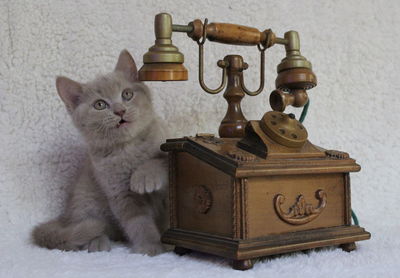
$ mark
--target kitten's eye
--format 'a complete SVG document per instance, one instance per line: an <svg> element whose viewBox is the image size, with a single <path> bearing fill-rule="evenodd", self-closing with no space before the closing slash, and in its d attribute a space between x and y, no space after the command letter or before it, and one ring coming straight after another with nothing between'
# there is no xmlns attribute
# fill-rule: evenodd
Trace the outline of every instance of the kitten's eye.
<svg viewBox="0 0 400 278"><path fill-rule="evenodd" d="M97 110L101 110L105 109L108 105L104 100L98 100L94 102L93 107Z"/></svg>
<svg viewBox="0 0 400 278"><path fill-rule="evenodd" d="M134 93L132 89L125 89L122 93L122 98L127 101L128 101L133 98Z"/></svg>

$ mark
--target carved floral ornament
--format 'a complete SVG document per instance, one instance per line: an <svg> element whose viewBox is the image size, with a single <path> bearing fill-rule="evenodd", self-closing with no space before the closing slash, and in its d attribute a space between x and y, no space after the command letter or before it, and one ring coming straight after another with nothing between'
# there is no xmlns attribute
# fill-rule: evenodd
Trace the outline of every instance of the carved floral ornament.
<svg viewBox="0 0 400 278"><path fill-rule="evenodd" d="M212 204L213 201L211 191L205 186L203 185L199 185L194 188L194 192L193 199L195 203L196 208L199 213L206 214L209 210L211 208Z"/></svg>
<svg viewBox="0 0 400 278"><path fill-rule="evenodd" d="M274 204L275 210L280 219L289 224L294 225L302 225L310 222L318 217L322 212L326 206L327 202L327 197L326 193L322 190L318 190L315 194L319 202L318 207L314 208L315 207L311 204L306 203L305 198L302 194L298 196L295 203L291 206L287 212L284 212L281 206L285 201L285 197L281 194L276 195L274 200Z"/></svg>

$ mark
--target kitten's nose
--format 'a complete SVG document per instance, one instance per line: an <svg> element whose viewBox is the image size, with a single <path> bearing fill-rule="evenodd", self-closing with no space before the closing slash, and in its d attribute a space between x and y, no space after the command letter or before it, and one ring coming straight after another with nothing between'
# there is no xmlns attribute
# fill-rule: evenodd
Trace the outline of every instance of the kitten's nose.
<svg viewBox="0 0 400 278"><path fill-rule="evenodd" d="M121 109L117 110L114 110L114 114L122 117L126 111L125 109Z"/></svg>
<svg viewBox="0 0 400 278"><path fill-rule="evenodd" d="M126 111L126 109L120 105L115 105L113 110L114 114L119 116L122 117Z"/></svg>

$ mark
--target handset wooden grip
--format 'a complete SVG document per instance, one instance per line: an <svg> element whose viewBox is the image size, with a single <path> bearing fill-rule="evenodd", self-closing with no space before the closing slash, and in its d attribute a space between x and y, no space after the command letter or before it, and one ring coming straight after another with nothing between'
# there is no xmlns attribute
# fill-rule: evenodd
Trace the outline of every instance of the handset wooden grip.
<svg viewBox="0 0 400 278"><path fill-rule="evenodd" d="M225 23L211 23L206 26L206 35L209 40L221 43L237 45L256 45L265 42L266 38L266 34L253 27L249 27L240 25Z"/></svg>

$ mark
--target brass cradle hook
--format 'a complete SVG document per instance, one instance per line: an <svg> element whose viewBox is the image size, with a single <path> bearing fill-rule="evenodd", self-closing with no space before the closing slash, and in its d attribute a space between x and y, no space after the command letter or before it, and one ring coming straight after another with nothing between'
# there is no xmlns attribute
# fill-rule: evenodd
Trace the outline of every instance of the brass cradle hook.
<svg viewBox="0 0 400 278"><path fill-rule="evenodd" d="M199 82L202 89L206 92L210 94L217 94L223 90L226 86L227 80L226 70L229 65L225 62L221 60L218 61L217 65L223 69L222 74L222 79L221 83L219 87L215 89L211 89L205 85L204 78L204 44L206 40L207 36L207 27L208 19L206 18L203 25L203 33L201 38L200 38L196 41L199 47Z"/></svg>
<svg viewBox="0 0 400 278"><path fill-rule="evenodd" d="M241 81L241 87L246 94L251 96L255 96L262 92L264 88L265 80L265 50L270 47L272 46L271 34L272 34L271 30L269 29L267 33L267 39L265 44L264 45L258 44L257 47L260 52L260 83L259 87L256 91L252 92L247 89L244 83L243 75L242 74Z"/></svg>
<svg viewBox="0 0 400 278"><path fill-rule="evenodd" d="M203 30L202 37L196 41L199 46L199 81L201 88L205 91L210 94L216 94L222 91L226 87L227 79L226 70L229 65L228 61L218 60L217 66L223 69L222 74L222 79L221 83L219 87L215 89L211 89L205 84L204 79L204 44L207 38L207 29L208 19L206 18L203 25ZM257 47L260 52L260 83L259 88L255 91L251 91L247 89L244 83L243 76L241 78L241 87L246 94L251 96L255 96L259 94L263 91L265 83L265 50L273 45L271 37L272 31L268 30L266 43L264 45L258 44ZM246 62L245 65L244 70L248 68L248 64Z"/></svg>

